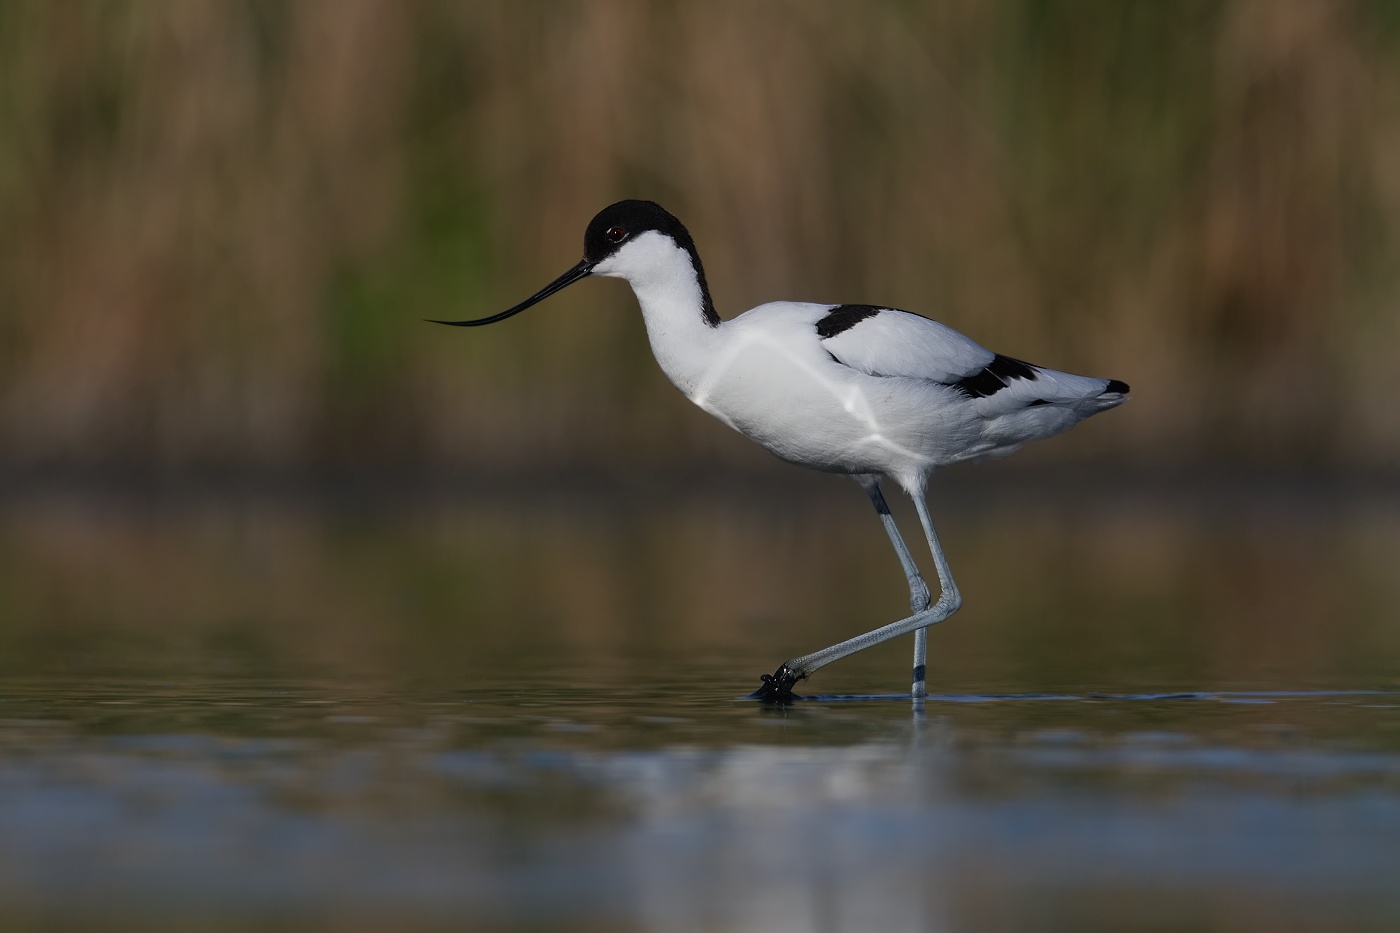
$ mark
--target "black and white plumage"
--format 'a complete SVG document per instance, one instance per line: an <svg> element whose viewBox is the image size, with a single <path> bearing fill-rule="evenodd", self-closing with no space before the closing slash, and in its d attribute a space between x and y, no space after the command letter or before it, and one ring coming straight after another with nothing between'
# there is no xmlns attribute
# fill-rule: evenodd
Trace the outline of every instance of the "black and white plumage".
<svg viewBox="0 0 1400 933"><path fill-rule="evenodd" d="M651 201L626 200L605 208L587 225L583 260L531 298L490 318L442 323L471 326L502 321L589 274L624 278L636 293L655 357L666 375L691 401L786 461L818 470L851 475L866 489L895 547L910 586L911 616L780 666L755 696L778 700L790 698L792 685L827 663L900 634L916 633L913 696L924 695L926 629L955 612L962 603L927 511L925 493L928 476L939 467L966 460L1007 455L1027 441L1050 436L1126 400L1129 387L1121 381L1072 375L996 354L941 323L905 311L873 305L772 302L725 321L715 312L695 242L679 220ZM935 602L899 534L878 485L885 476L899 484L914 500L937 570L941 593Z"/></svg>

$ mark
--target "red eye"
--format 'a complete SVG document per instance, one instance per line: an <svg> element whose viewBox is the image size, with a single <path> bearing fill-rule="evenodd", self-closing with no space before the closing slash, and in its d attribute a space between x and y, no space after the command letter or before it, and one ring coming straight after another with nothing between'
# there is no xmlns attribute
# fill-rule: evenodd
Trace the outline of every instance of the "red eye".
<svg viewBox="0 0 1400 933"><path fill-rule="evenodd" d="M606 236L608 240L614 243L619 243L627 236L627 232L620 226L613 226L606 231Z"/></svg>

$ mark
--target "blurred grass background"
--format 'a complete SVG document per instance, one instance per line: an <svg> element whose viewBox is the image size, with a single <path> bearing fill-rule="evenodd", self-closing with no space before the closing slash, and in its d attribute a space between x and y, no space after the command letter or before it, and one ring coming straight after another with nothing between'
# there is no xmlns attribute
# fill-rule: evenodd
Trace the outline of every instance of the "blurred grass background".
<svg viewBox="0 0 1400 933"><path fill-rule="evenodd" d="M596 210L619 197L653 197L679 215L696 235L722 316L777 298L888 303L936 317L1006 354L1131 382L1135 402L1042 456L1188 465L1206 460L1388 470L1400 459L1400 2L1267 0L912 2L446 2L442 0L197 0L85 3L10 0L0 5L0 465L11 471L63 469L311 471L344 467L515 470L540 461L559 467L710 463L742 468L766 458L675 395L653 364L632 296L620 284L585 283L507 325L472 333L424 325L423 317L479 317L525 297L578 259L583 226Z"/></svg>

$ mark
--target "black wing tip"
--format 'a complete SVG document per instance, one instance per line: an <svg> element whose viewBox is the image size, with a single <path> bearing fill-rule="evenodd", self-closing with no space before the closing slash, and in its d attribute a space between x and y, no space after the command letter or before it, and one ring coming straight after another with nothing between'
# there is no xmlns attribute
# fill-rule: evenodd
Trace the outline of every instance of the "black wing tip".
<svg viewBox="0 0 1400 933"><path fill-rule="evenodd" d="M995 354L993 360L984 367L960 380L948 384L959 391L967 398L984 398L994 395L1009 386L1014 379L1038 380L1037 368L1032 364L1000 354Z"/></svg>
<svg viewBox="0 0 1400 933"><path fill-rule="evenodd" d="M1130 388L1128 384L1120 380L1112 379L1108 383L1104 390L1105 394L1129 394Z"/></svg>

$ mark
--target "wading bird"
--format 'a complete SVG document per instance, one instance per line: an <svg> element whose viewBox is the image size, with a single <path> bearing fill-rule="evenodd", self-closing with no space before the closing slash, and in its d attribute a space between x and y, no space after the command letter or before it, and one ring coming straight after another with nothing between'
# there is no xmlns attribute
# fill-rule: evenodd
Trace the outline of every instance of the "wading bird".
<svg viewBox="0 0 1400 933"><path fill-rule="evenodd" d="M963 604L928 512L925 495L928 476L937 468L965 460L1009 455L1025 442L1057 434L1088 417L1125 402L1129 388L1125 382L1067 374L994 353L941 323L908 312L876 305L770 302L726 321L715 312L694 240L678 219L652 201L624 200L605 208L586 226L583 260L540 291L504 312L476 320L433 322L473 327L505 320L590 274L621 278L630 284L640 305L653 353L665 374L692 402L787 462L854 478L869 495L909 581L911 616L781 664L752 696L777 701L790 700L793 686L823 666L865 648L911 632L915 633L912 696L925 696L927 627L945 620ZM879 485L882 478L892 479L912 498L930 549L941 589L935 602L894 521Z"/></svg>

